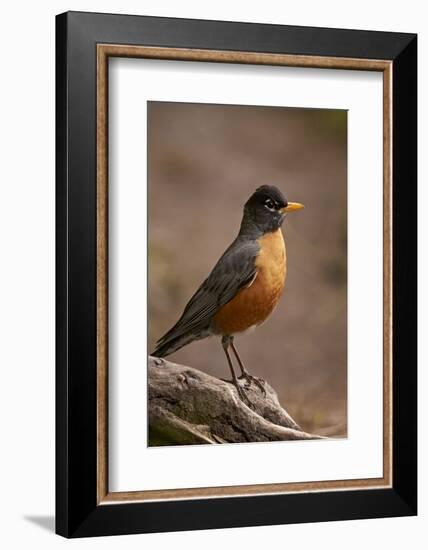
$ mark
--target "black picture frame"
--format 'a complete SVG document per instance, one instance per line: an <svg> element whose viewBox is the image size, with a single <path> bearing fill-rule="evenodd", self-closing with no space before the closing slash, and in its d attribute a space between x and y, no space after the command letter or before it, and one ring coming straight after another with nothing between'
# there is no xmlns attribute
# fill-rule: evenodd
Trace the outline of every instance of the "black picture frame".
<svg viewBox="0 0 428 550"><path fill-rule="evenodd" d="M270 25L73 12L57 15L56 22L56 373L56 533L66 537L76 537L342 520L415 515L417 511L417 149L417 35L411 34ZM97 504L97 458L96 287L96 172L97 168L96 117L96 47L99 43L320 56L328 56L392 61L392 99L393 255L392 271L393 373L392 395L393 407L393 480L391 488L351 490L164 501Z"/></svg>

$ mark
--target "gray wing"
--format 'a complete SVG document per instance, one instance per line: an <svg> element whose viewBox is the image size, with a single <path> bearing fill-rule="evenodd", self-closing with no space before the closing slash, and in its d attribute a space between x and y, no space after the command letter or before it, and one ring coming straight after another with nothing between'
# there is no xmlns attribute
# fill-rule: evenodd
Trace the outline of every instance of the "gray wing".
<svg viewBox="0 0 428 550"><path fill-rule="evenodd" d="M226 251L217 263L210 274L194 294L186 306L182 315L179 320L157 343L157 350L168 345L168 343L189 333L196 334L200 331L207 329L215 313L235 296L239 290L249 285L256 275L255 261L259 252L258 241L242 242L238 237Z"/></svg>

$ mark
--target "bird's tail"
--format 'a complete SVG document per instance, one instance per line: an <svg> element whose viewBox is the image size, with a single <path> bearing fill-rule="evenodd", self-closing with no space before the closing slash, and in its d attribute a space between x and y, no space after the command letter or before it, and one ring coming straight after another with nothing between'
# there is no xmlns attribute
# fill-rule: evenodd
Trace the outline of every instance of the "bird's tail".
<svg viewBox="0 0 428 550"><path fill-rule="evenodd" d="M191 334L186 334L175 337L169 338L161 338L158 342L154 351L151 355L155 357L164 357L169 355L185 346L198 338Z"/></svg>

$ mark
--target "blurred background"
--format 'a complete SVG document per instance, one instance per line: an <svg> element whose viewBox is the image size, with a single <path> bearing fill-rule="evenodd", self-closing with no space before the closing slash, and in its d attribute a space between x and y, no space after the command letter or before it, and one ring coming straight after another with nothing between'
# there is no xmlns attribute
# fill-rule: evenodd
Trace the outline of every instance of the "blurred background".
<svg viewBox="0 0 428 550"><path fill-rule="evenodd" d="M283 228L286 243L288 267L285 290L278 306L268 321L250 334L236 337L235 343L246 366L252 374L266 379L277 392L281 403L305 430L327 435L345 436L347 432L347 111L331 110L148 102L149 255L149 351L153 350L156 342L179 318L185 305L238 232L244 203L259 185L270 184L278 186L289 201L304 202L305 210L287 216ZM211 338L190 344L169 357L172 361L189 365L218 377L228 378L230 374L219 338Z"/></svg>

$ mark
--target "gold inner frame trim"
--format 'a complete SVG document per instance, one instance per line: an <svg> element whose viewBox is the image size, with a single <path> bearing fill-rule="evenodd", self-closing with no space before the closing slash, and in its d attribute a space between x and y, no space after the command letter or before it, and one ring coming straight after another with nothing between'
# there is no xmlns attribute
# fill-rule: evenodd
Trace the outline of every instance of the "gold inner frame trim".
<svg viewBox="0 0 428 550"><path fill-rule="evenodd" d="M175 48L98 44L97 49L97 503L102 506L111 503L149 501L173 499L177 500L286 493L384 488L392 486L392 265L392 77L393 65L392 61L329 57ZM234 486L119 492L109 492L108 485L108 61L109 57L119 57L228 63L374 71L383 72L383 476L379 478L264 484Z"/></svg>

